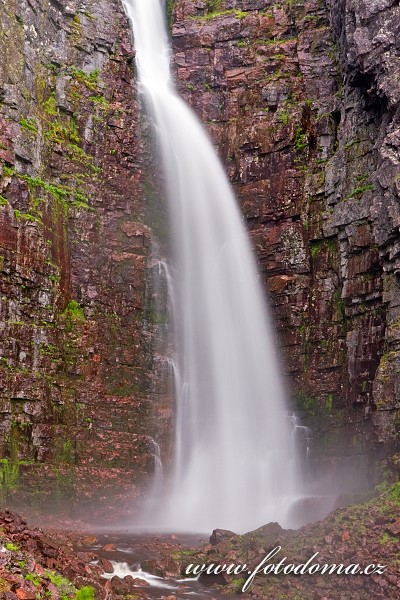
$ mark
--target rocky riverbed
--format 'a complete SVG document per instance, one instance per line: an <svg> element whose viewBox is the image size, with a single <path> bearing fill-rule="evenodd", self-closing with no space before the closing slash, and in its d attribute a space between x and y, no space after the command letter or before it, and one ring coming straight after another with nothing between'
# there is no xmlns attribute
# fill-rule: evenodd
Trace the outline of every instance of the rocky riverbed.
<svg viewBox="0 0 400 600"><path fill-rule="evenodd" d="M282 558L287 557L285 564L302 565L318 551L318 556L310 563L354 565L358 563L362 567L378 563L387 567L383 574L353 575L262 575L256 577L248 592L251 598L282 600L375 600L379 598L400 598L400 483L365 503L333 511L325 520L308 525L297 531L284 530L276 523L271 523L245 535L239 536L220 533L215 545L209 544L190 556L186 556L182 566L192 562L200 565L204 563L245 563L254 569L273 548L282 546L281 552L267 563L277 564ZM224 593L238 593L246 582L247 575L235 577L223 575L218 575L218 584L223 586Z"/></svg>
<svg viewBox="0 0 400 600"><path fill-rule="evenodd" d="M298 531L284 530L276 523L271 523L244 535L215 531L209 541L195 535L181 537L176 535L142 535L126 532L73 531L33 528L21 517L7 510L0 513L0 597L6 600L35 600L43 598L89 600L149 599L182 600L187 597L215 599L225 595L240 594L242 598L272 598L276 600L356 600L400 598L400 484L395 484L366 503L333 511L325 520L304 527ZM384 574L362 575L259 575L245 594L240 593L246 579L242 575L210 577L202 575L197 582L184 580L183 575L188 564L232 563L237 564L246 563L252 569L276 546L283 547L279 558L268 562L276 562L285 556L287 563L302 564L319 551L315 562L332 564L336 563L367 565L373 563L388 566Z"/></svg>

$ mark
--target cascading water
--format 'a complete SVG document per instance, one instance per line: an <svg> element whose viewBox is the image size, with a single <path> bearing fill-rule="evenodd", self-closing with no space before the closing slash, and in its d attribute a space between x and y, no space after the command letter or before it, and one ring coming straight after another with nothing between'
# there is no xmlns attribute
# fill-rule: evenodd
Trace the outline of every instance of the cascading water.
<svg viewBox="0 0 400 600"><path fill-rule="evenodd" d="M173 291L175 342L179 375L176 392L176 440L172 471L157 509L153 507L148 520L153 526L172 530L209 531L217 526L244 532L273 520L287 525L287 510L296 495L296 471L292 438L272 335L251 249L237 204L223 169L203 128L193 113L178 96L170 72L170 52L162 0L122 0L133 27L139 83L156 130L168 192L173 252Z"/></svg>

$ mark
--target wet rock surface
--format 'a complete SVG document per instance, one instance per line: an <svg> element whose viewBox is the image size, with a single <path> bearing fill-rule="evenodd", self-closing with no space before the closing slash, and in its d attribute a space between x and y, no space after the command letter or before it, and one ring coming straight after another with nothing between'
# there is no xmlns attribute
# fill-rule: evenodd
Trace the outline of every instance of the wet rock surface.
<svg viewBox="0 0 400 600"><path fill-rule="evenodd" d="M115 561L125 562L128 556L126 550L121 551L113 544L100 546L98 538L94 535L83 533L86 524L82 523L80 532L57 528L44 531L40 528L33 528L18 515L7 510L0 513L0 597L4 599L37 600L44 597L58 599L76 598L80 600L104 600L138 598L145 600L165 598L171 595L171 585L165 580L165 588L158 579L158 586L154 587L145 579L129 575L120 578L117 574L108 579L103 576L114 572L114 566L103 556L105 552ZM145 554L160 558L168 556L171 563L183 549L182 543L171 540L159 539L155 540L145 538L141 541L143 548L134 550L141 555ZM175 588L185 597L194 592L189 586L176 583ZM199 588L196 592L199 599L211 596ZM57 525L69 525L66 521ZM181 574L178 567L175 574Z"/></svg>
<svg viewBox="0 0 400 600"><path fill-rule="evenodd" d="M297 400L297 410L316 433L313 445L314 473L330 470L345 487L362 487L376 479L375 460L397 453L399 422L397 375L399 316L399 284L397 271L399 138L398 43L399 5L395 2L291 0L283 3L227 0L212 3L176 0L172 32L175 66L180 90L208 128L234 186L253 241L265 284L269 292L284 358L284 365Z"/></svg>
<svg viewBox="0 0 400 600"><path fill-rule="evenodd" d="M1 597L10 599L15 598L29 600L35 600L39 597L48 596L53 598L74 597L78 588L91 588L92 597L95 592L97 598L105 598L106 594L100 576L101 568L89 565L92 557L80 556L74 552L71 539L62 533L46 535L42 530L29 527L25 520L13 513L6 511L0 513L1 538L0 542L1 546L0 574L1 582Z"/></svg>
<svg viewBox="0 0 400 600"><path fill-rule="evenodd" d="M379 564L388 567L383 574L361 575L314 574L296 575L267 575L262 573L256 577L248 590L242 597L261 598L273 598L277 600L301 599L336 600L384 598L397 598L400 593L400 568L396 557L400 547L399 530L400 489L399 484L382 495L372 499L367 503L335 511L322 521L302 528L298 531L283 530L278 524L269 524L247 534L222 541L216 545L207 545L188 556L182 566L182 573L190 562L197 565L224 564L246 564L252 571L274 549L279 546L283 549L274 557L264 563L277 565L285 556L284 566L305 564L318 551L318 555L310 564L342 564L346 566L359 564L363 568L371 564ZM235 576L222 573L223 582L218 581L225 593L238 593L247 579L248 574ZM209 576L202 574L201 579L206 582Z"/></svg>
<svg viewBox="0 0 400 600"><path fill-rule="evenodd" d="M132 595L143 599L175 597L217 598L238 593L244 598L261 598L272 597L277 600L308 599L346 600L350 597L360 600L375 598L397 598L400 588L400 572L397 558L400 540L400 491L398 483L365 503L334 511L324 520L296 531L283 529L275 522L243 535L228 534L216 544L206 543L194 548L202 540L198 535L186 536L186 543L176 535L140 535L118 533L98 536L83 532L83 523L80 532L57 529L33 529L19 516L9 511L0 512L0 573L2 598L37 598L39 594L46 594L54 598L65 597L75 598L78 589L91 588L95 598L126 599ZM368 575L258 575L246 593L240 593L247 576L222 574L211 577L203 574L195 587L188 582L179 582L188 565L246 564L250 572L278 545L283 549L265 564L276 564L286 556L284 564L305 564L314 554L319 553L314 561L321 565L330 564L358 565L363 568L371 564L386 565L385 573ZM110 560L122 563L128 562L134 570L141 568L163 579L158 580L161 587L149 586L149 581L139 575L122 577L116 574L110 578ZM140 565L132 562L134 556L140 559ZM111 540L106 548L105 539Z"/></svg>
<svg viewBox="0 0 400 600"><path fill-rule="evenodd" d="M150 229L147 223L146 195L150 195L151 163L147 149L148 125L139 119L139 107L134 88L133 53L128 25L120 1L34 2L3 2L0 11L0 108L0 408L1 502L56 511L92 511L93 505L109 514L110 498L127 513L141 483L154 470L153 430L157 407L150 403L154 323L158 318L150 302Z"/></svg>

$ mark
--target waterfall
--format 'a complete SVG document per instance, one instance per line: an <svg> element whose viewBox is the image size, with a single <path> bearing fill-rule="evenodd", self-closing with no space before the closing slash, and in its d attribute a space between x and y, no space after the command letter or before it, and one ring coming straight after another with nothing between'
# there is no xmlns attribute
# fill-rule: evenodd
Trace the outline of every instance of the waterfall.
<svg viewBox="0 0 400 600"><path fill-rule="evenodd" d="M173 465L158 506L147 518L153 526L171 530L209 531L217 527L243 532L273 520L287 526L288 508L296 494L296 464L290 426L270 322L250 245L241 214L222 166L203 127L192 111L177 94L170 70L171 55L162 0L122 0L132 24L139 84L150 118L154 125L166 184L171 225L174 321L174 348L178 361L179 376L176 383L176 435Z"/></svg>

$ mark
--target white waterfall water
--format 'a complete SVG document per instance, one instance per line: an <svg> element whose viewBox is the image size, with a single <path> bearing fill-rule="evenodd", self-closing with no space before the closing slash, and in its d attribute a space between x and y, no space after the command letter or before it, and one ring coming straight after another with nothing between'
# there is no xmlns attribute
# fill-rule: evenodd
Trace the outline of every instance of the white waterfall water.
<svg viewBox="0 0 400 600"><path fill-rule="evenodd" d="M177 94L170 70L171 56L162 0L122 0L132 24L139 84L151 120L154 124L160 152L162 169L166 180L171 225L175 346L179 374L176 387L176 436L173 466L157 508L147 517L152 526L172 530L209 531L217 527L243 532L273 520L287 526L288 507L297 495L295 452L270 322L250 245L242 217L222 166L204 129L192 111Z"/></svg>

